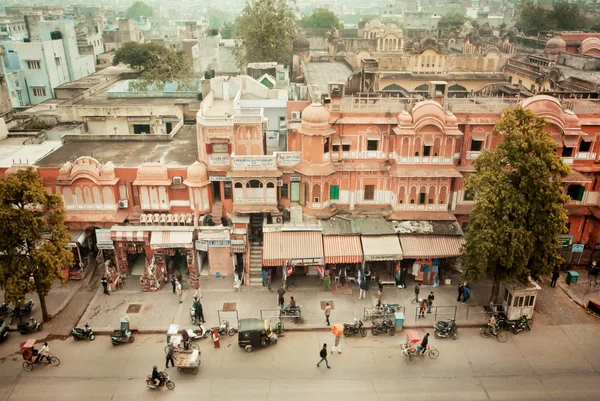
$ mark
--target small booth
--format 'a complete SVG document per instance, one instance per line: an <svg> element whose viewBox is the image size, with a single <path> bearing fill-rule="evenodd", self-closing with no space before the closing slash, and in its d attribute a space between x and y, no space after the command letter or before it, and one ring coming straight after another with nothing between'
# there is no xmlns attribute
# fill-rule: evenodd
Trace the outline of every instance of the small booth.
<svg viewBox="0 0 600 401"><path fill-rule="evenodd" d="M198 259L202 264L205 259L208 259L208 266L210 275L230 276L234 271L233 244L229 230L223 230L223 228L208 229L207 227L202 227L202 231L198 232L195 247ZM240 246L236 245L237 249Z"/></svg>
<svg viewBox="0 0 600 401"><path fill-rule="evenodd" d="M324 260L326 267L330 269L334 282L342 284L345 282L352 281L358 276L358 271L363 259L363 254L359 235L322 235L323 242Z"/></svg>
<svg viewBox="0 0 600 401"><path fill-rule="evenodd" d="M522 316L526 316L530 320L533 314L538 291L542 289L537 283L531 279L528 279L527 283L515 282L506 283L503 304L503 310L507 320L511 321L520 319Z"/></svg>
<svg viewBox="0 0 600 401"><path fill-rule="evenodd" d="M148 263L152 258L152 251L150 247L150 233L146 227L124 226L114 226L111 230L111 239L115 242L116 246L117 265L121 276L126 277L130 275L140 276L146 270Z"/></svg>
<svg viewBox="0 0 600 401"><path fill-rule="evenodd" d="M96 259L99 268L103 269L102 273L106 275L109 283L108 286L109 291L113 292L117 290L122 281L116 263L115 264L116 258L114 244L111 238L111 229L95 229L96 241L96 248L98 249L98 253Z"/></svg>
<svg viewBox="0 0 600 401"><path fill-rule="evenodd" d="M305 275L319 275L319 269L324 263L323 243L321 231L277 231L273 232L263 232L264 245L262 265L276 269L272 276L287 276L301 271ZM282 268L286 266L285 272Z"/></svg>
<svg viewBox="0 0 600 401"><path fill-rule="evenodd" d="M365 272L371 272L370 277L374 277L379 273L381 281L385 284L390 284L395 285L395 273L399 266L403 255L398 236L394 235L362 235L361 239L364 256L364 265L363 269Z"/></svg>
<svg viewBox="0 0 600 401"><path fill-rule="evenodd" d="M194 228L186 226L178 227L174 226L166 230L167 227L162 227L165 231L153 231L151 235L150 245L154 255L152 266L155 275L161 274L170 276L174 275L181 281L184 275L193 279L197 289L198 280L193 245L193 232Z"/></svg>

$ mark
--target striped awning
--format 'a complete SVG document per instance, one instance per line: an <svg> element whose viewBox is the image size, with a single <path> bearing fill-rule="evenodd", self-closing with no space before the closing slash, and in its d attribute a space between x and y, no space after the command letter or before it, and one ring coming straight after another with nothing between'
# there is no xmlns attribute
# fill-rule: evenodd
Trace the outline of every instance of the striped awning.
<svg viewBox="0 0 600 401"><path fill-rule="evenodd" d="M193 231L153 231L150 244L152 249L158 249L185 248L193 248Z"/></svg>
<svg viewBox="0 0 600 401"><path fill-rule="evenodd" d="M263 233L263 241L264 245L263 252L263 266L280 266L289 261L294 265L308 265L323 264L323 248L322 235L320 231L294 231L292 232L271 232Z"/></svg>
<svg viewBox="0 0 600 401"><path fill-rule="evenodd" d="M325 235L323 238L323 248L325 263L328 264L353 263L361 263L363 259L362 247L359 235Z"/></svg>
<svg viewBox="0 0 600 401"><path fill-rule="evenodd" d="M416 259L421 258L443 258L459 256L461 252L464 241L464 237L460 236L421 235L420 235L399 235L400 241L404 254L404 258Z"/></svg>
<svg viewBox="0 0 600 401"><path fill-rule="evenodd" d="M398 240L397 235L378 235L368 236L362 235L361 239L365 261L390 261L401 260L403 257L403 251Z"/></svg>
<svg viewBox="0 0 600 401"><path fill-rule="evenodd" d="M114 241L137 242L148 242L150 237L150 231L111 231L111 239Z"/></svg>

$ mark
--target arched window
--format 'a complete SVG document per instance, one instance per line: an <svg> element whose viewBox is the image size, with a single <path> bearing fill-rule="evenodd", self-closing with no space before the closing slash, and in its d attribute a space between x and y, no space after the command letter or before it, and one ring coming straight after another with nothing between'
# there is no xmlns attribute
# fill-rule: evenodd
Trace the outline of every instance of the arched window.
<svg viewBox="0 0 600 401"><path fill-rule="evenodd" d="M574 201L582 201L583 199L584 194L585 190L583 186L581 185L570 185L567 190L567 195Z"/></svg>
<svg viewBox="0 0 600 401"><path fill-rule="evenodd" d="M408 137L404 137L402 140L401 151L401 156L405 157L409 156L409 150L410 144L409 139Z"/></svg>
<svg viewBox="0 0 600 401"><path fill-rule="evenodd" d="M316 184L314 185L313 186L313 190L312 197L313 195L313 200L315 203L319 203L320 201L320 185Z"/></svg>
<svg viewBox="0 0 600 401"><path fill-rule="evenodd" d="M274 183L270 182L268 182L266 188L266 192L267 200L270 202L276 202L276 192Z"/></svg>
<svg viewBox="0 0 600 401"><path fill-rule="evenodd" d="M415 140L414 151L414 155L416 156L420 156L421 146L421 140L418 136Z"/></svg>
<svg viewBox="0 0 600 401"><path fill-rule="evenodd" d="M304 183L303 185L304 191L304 203L307 204L309 203L310 198L309 187L308 183Z"/></svg>
<svg viewBox="0 0 600 401"><path fill-rule="evenodd" d="M418 198L419 196L418 203L420 205L424 205L426 202L426 188L425 186L421 186L419 190Z"/></svg>
<svg viewBox="0 0 600 401"><path fill-rule="evenodd" d="M237 181L234 185L234 200L236 201L240 201L244 199L243 187L242 183L238 182Z"/></svg>
<svg viewBox="0 0 600 401"><path fill-rule="evenodd" d="M445 157L452 157L453 155L453 144L452 137L451 139L450 137L446 139L446 144L444 153Z"/></svg>
<svg viewBox="0 0 600 401"><path fill-rule="evenodd" d="M399 189L398 195L398 199L397 203L399 204L403 204L404 203L406 194L405 195L406 190L404 185L401 185Z"/></svg>
<svg viewBox="0 0 600 401"><path fill-rule="evenodd" d="M89 187L85 187L84 190L84 199L86 207L89 208L93 207L93 199L91 191Z"/></svg>
<svg viewBox="0 0 600 401"><path fill-rule="evenodd" d="M440 189L438 201L439 204L445 204L446 202L446 186L442 186Z"/></svg>
<svg viewBox="0 0 600 401"><path fill-rule="evenodd" d="M257 180L250 180L246 185L246 198L262 198L263 196L263 184L261 181Z"/></svg>
<svg viewBox="0 0 600 401"><path fill-rule="evenodd" d="M430 186L429 189L428 197L427 202L429 204L434 204L435 202L435 186Z"/></svg>
<svg viewBox="0 0 600 401"><path fill-rule="evenodd" d="M94 208L99 209L103 208L102 207L102 199L100 194L100 190L98 187L94 187L92 190L93 197L94 203Z"/></svg>
<svg viewBox="0 0 600 401"><path fill-rule="evenodd" d="M324 187L324 190L322 196L322 202L324 202L328 200L329 193L330 191L330 187L329 183L326 183Z"/></svg>
<svg viewBox="0 0 600 401"><path fill-rule="evenodd" d="M261 182L258 180L250 180L246 185L247 188L262 188L263 186L262 182Z"/></svg>
<svg viewBox="0 0 600 401"><path fill-rule="evenodd" d="M111 206L115 205L115 200L114 195L111 188L109 187L104 187L102 191L103 201L104 205L107 206Z"/></svg>
<svg viewBox="0 0 600 401"><path fill-rule="evenodd" d="M64 188L62 192L63 200L64 203L66 208L69 208L74 206L74 201L73 194L71 189L67 187L68 188Z"/></svg>
<svg viewBox="0 0 600 401"><path fill-rule="evenodd" d="M433 152L433 156L439 156L441 152L441 138L437 137L434 141Z"/></svg>
<svg viewBox="0 0 600 401"><path fill-rule="evenodd" d="M85 204L83 196L83 192L81 188L80 187L76 187L75 190L75 195L77 203L78 208L81 209L85 208Z"/></svg>
<svg viewBox="0 0 600 401"><path fill-rule="evenodd" d="M416 186L412 186L410 192L410 204L415 204L416 202L417 195L416 194Z"/></svg>

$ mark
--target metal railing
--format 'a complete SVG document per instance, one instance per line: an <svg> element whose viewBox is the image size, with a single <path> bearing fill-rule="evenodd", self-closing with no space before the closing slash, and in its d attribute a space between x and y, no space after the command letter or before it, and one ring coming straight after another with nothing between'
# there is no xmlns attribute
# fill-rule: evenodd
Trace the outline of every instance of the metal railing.
<svg viewBox="0 0 600 401"><path fill-rule="evenodd" d="M372 320L382 318L393 318L395 313L401 313L405 315L405 306L399 306L395 312L390 310L389 308L379 307L363 308L363 321Z"/></svg>
<svg viewBox="0 0 600 401"><path fill-rule="evenodd" d="M232 311L218 310L217 313L218 313L219 325L221 325L224 321L228 321L229 322L231 327L238 328L239 326L239 316L237 308L236 310ZM235 325L234 326L233 321L235 321Z"/></svg>
<svg viewBox="0 0 600 401"><path fill-rule="evenodd" d="M488 304L486 305L468 305L465 320L468 320L470 314L472 318L474 315L479 316L486 315L486 319L494 313L503 312L503 304Z"/></svg>
<svg viewBox="0 0 600 401"><path fill-rule="evenodd" d="M457 306L432 306L426 308L425 315L425 319L428 316L433 316L435 322L438 320L438 316L443 317L444 320L451 319L456 320ZM414 308L416 312L415 315L415 322L418 321L418 318L421 308L422 307L418 306Z"/></svg>

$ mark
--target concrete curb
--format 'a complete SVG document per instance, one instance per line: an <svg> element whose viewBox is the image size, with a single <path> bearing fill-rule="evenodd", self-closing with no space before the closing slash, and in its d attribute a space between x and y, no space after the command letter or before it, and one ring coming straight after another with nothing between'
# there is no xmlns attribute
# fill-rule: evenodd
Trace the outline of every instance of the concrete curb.
<svg viewBox="0 0 600 401"><path fill-rule="evenodd" d="M586 309L586 308L582 300L573 293L570 288L566 287L565 286L565 285L561 283L557 283L559 288L561 288L570 299L577 304L583 308Z"/></svg>
<svg viewBox="0 0 600 401"><path fill-rule="evenodd" d="M50 314L50 320L51 320L66 308L73 298L77 292L78 292L83 288L89 285L93 276L95 271L95 266L94 269L89 269L86 273L83 278L81 287L75 291L70 292L68 296L65 300L54 312Z"/></svg>

